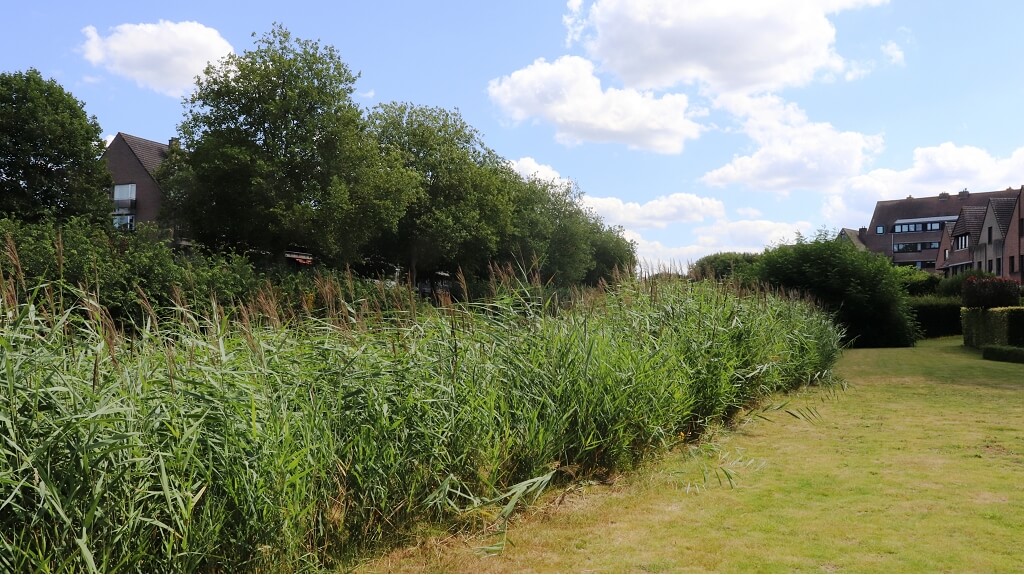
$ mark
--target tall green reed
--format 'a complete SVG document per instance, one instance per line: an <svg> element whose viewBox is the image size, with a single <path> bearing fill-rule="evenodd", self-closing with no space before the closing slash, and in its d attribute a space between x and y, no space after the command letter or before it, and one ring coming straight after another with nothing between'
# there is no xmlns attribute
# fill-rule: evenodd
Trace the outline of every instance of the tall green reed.
<svg viewBox="0 0 1024 575"><path fill-rule="evenodd" d="M507 276L496 282L494 297L481 303L428 306L389 287L359 294L334 279L322 277L299 315L269 288L248 305L226 310L213 299L196 312L182 303L170 309L151 309L144 320L122 333L88 294L79 293L81 305L63 308L39 290L27 297L10 277L2 281L0 317L0 437L0 569L11 571L297 571L329 569L356 550L393 538L420 520L470 520L489 508L503 516L551 482L624 470L768 394L825 378L839 351L841 332L810 304L765 291L742 294L712 284L625 278L615 286L579 296L572 305L545 296L544 287Z"/></svg>

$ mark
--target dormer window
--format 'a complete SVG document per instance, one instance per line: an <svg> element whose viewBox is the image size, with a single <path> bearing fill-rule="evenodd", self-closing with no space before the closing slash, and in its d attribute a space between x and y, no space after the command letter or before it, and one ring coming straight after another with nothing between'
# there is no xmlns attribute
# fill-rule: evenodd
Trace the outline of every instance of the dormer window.
<svg viewBox="0 0 1024 575"><path fill-rule="evenodd" d="M969 248L969 237L967 234L955 236L955 250L961 250Z"/></svg>
<svg viewBox="0 0 1024 575"><path fill-rule="evenodd" d="M876 234L878 234L880 235L885 233L885 226L877 226L876 229Z"/></svg>

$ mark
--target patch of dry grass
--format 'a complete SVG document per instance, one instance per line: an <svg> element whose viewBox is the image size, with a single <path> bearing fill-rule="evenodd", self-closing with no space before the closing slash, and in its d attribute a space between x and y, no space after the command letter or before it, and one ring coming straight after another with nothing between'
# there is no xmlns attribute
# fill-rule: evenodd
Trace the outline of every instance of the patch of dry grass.
<svg viewBox="0 0 1024 575"><path fill-rule="evenodd" d="M1024 365L982 361L978 353L961 347L958 337L923 341L915 349L847 350L837 369L850 387L839 393L814 388L788 397L787 407L762 413L770 419L749 417L735 429L718 435L696 455L677 451L644 473L622 478L612 485L596 484L550 495L538 509L518 518L501 534L423 537L419 543L359 566L359 571L458 572L1024 572L1024 494ZM505 540L504 552L486 556L479 549Z"/></svg>

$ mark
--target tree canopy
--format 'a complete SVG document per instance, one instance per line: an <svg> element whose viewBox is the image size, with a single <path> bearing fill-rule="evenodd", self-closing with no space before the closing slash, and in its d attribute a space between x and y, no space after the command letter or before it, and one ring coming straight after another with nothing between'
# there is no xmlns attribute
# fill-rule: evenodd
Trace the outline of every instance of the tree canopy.
<svg viewBox="0 0 1024 575"><path fill-rule="evenodd" d="M209 246L274 252L301 247L336 265L357 259L361 248L378 230L393 228L405 210L419 184L415 172L405 169L397 155L383 153L370 133L360 109L351 99L356 77L332 47L294 37L279 24L256 41L256 48L209 65L199 78L196 91L187 99L185 117L179 128L184 153L171 160L161 178L168 195L169 217L188 227L193 238Z"/></svg>
<svg viewBox="0 0 1024 575"><path fill-rule="evenodd" d="M353 264L367 271L406 269L412 276L461 271L468 277L486 278L491 265L517 264L525 270L536 264L544 280L563 285L607 279L615 268L630 269L635 265L635 246L582 205L576 186L521 177L508 161L484 144L482 135L456 111L397 102L382 104L365 113L352 100L356 77L333 48L293 37L283 27L277 26L256 41L256 48L208 66L186 104L185 118L179 127L181 149L172 149L159 177L165 192L166 216L197 241L210 247L278 253L287 248L305 248L330 265Z"/></svg>
<svg viewBox="0 0 1024 575"><path fill-rule="evenodd" d="M113 180L101 158L103 147L100 127L95 118L87 115L82 104L53 79L45 80L37 70L30 68L27 72L0 73L0 213L26 221L37 221L48 218L64 221L74 216L83 216L95 222L108 221L111 208L108 193Z"/></svg>

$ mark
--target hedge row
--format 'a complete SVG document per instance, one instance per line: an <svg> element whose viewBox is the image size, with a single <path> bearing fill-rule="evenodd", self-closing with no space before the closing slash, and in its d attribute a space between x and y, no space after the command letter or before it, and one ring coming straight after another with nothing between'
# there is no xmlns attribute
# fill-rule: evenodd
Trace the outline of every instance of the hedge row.
<svg viewBox="0 0 1024 575"><path fill-rule="evenodd" d="M955 297L921 296L909 298L909 304L915 315L919 327L926 338L931 338L962 334L961 315L961 303L959 298Z"/></svg>
<svg viewBox="0 0 1024 575"><path fill-rule="evenodd" d="M982 357L987 360L1008 362L1024 364L1024 347L1007 346L999 345L991 345L982 347Z"/></svg>
<svg viewBox="0 0 1024 575"><path fill-rule="evenodd" d="M963 308L961 317L965 345L970 347L979 348L989 345L995 345L1024 347L1024 306L986 309L974 308Z"/></svg>

